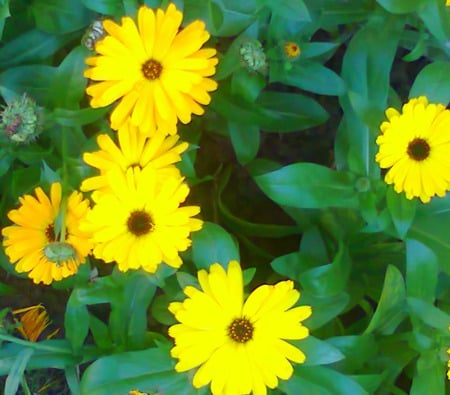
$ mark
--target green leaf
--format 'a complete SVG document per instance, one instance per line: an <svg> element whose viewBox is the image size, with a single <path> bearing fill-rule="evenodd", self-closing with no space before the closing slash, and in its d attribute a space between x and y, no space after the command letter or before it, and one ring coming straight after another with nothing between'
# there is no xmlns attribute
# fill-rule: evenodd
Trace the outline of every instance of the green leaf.
<svg viewBox="0 0 450 395"><path fill-rule="evenodd" d="M307 327L312 330L318 329L338 316L349 305L350 299L349 295L345 292L326 297L320 297L304 292L301 297L301 304L312 306L313 313L307 322Z"/></svg>
<svg viewBox="0 0 450 395"><path fill-rule="evenodd" d="M380 5L390 12L397 14L411 13L416 11L420 6L430 0L376 0Z"/></svg>
<svg viewBox="0 0 450 395"><path fill-rule="evenodd" d="M78 30L86 26L95 18L95 14L80 4L80 0L35 0L31 7L31 11L35 19L37 28L45 32L59 34L66 33Z"/></svg>
<svg viewBox="0 0 450 395"><path fill-rule="evenodd" d="M54 101L54 107L63 107L69 109L78 109L78 104L85 95L84 91L87 81L83 76L83 71L86 67L85 62L88 52L86 48L79 46L73 49L64 59L57 69L56 75L53 81L50 89L50 93Z"/></svg>
<svg viewBox="0 0 450 395"><path fill-rule="evenodd" d="M214 263L220 263L225 268L230 260L239 260L239 253L237 245L229 233L224 230L221 226L211 222L204 222L204 227L199 231L192 234L192 255L193 261L197 269L208 269Z"/></svg>
<svg viewBox="0 0 450 395"><path fill-rule="evenodd" d="M89 328L91 332L94 339L95 343L99 348L104 349L109 349L113 347L113 343L111 337L108 326L101 320L92 314L89 314Z"/></svg>
<svg viewBox="0 0 450 395"><path fill-rule="evenodd" d="M438 281L439 269L437 262L436 255L425 245L413 239L406 239L406 250L407 264L406 277L407 295L410 297L416 297L430 303L434 303Z"/></svg>
<svg viewBox="0 0 450 395"><path fill-rule="evenodd" d="M395 266L389 264L386 274L381 296L380 296L377 308L367 328L364 333L366 334L371 333L376 331L386 335L392 334L400 323L406 316L406 292L402 274L400 272Z"/></svg>
<svg viewBox="0 0 450 395"><path fill-rule="evenodd" d="M264 3L271 9L273 13L287 19L291 19L298 22L307 22L312 21L308 9L302 0L268 0Z"/></svg>
<svg viewBox="0 0 450 395"><path fill-rule="evenodd" d="M9 17L10 17L9 4L9 0L3 0L0 5L0 39L1 39L3 35L3 31L6 19Z"/></svg>
<svg viewBox="0 0 450 395"><path fill-rule="evenodd" d="M448 8L444 7L442 0L430 0L423 2L422 6L417 11L418 16L424 21L426 27L436 38L444 43L449 40L450 36L450 20L448 16Z"/></svg>
<svg viewBox="0 0 450 395"><path fill-rule="evenodd" d="M425 95L431 103L441 103L446 107L450 100L450 78L447 77L450 75L450 62L441 62L434 62L424 67L417 76L410 91L409 97L414 98L423 95Z"/></svg>
<svg viewBox="0 0 450 395"><path fill-rule="evenodd" d="M319 366L311 366L297 365L294 374L289 381L280 381L279 388L288 395L308 394L327 395L368 395L368 393L355 381L348 376L331 369Z"/></svg>
<svg viewBox="0 0 450 395"><path fill-rule="evenodd" d="M408 297L407 302L409 309L416 317L429 326L437 329L443 332L443 333L447 333L448 329L450 325L450 315L441 310L437 308L432 304L416 298Z"/></svg>
<svg viewBox="0 0 450 395"><path fill-rule="evenodd" d="M297 63L288 63L292 66L287 69L285 68L284 63L278 62L271 63L270 72L270 82L281 82L287 85L291 85L311 92L327 95L343 95L346 89L343 80L335 73L331 70L316 62L310 61L301 61Z"/></svg>
<svg viewBox="0 0 450 395"><path fill-rule="evenodd" d="M278 204L300 208L312 208L341 207L356 208L358 205L358 201L354 186L354 176L346 172L340 172L312 163L296 163L266 174L254 177L254 180L267 196Z"/></svg>
<svg viewBox="0 0 450 395"><path fill-rule="evenodd" d="M233 94L238 95L251 102L255 100L266 85L266 81L265 77L258 73L254 73L249 72L246 68L240 68L233 72L231 82L231 91Z"/></svg>
<svg viewBox="0 0 450 395"><path fill-rule="evenodd" d="M413 221L415 216L417 204L417 199L410 200L406 199L405 195L395 192L393 188L388 188L386 196L387 202L387 206L396 229L399 237L402 239L405 237Z"/></svg>
<svg viewBox="0 0 450 395"><path fill-rule="evenodd" d="M139 390L152 393L157 391L168 394L187 395L198 393L192 387L187 379L187 375L176 372L173 367L175 362L169 355L169 351L157 348L151 348L143 351L139 351L120 353L100 358L91 364L85 371L81 380L81 393L92 395L110 395L114 393L124 394L133 389L139 388Z"/></svg>
<svg viewBox="0 0 450 395"><path fill-rule="evenodd" d="M374 336L370 334L364 335L342 336L326 339L329 343L341 351L345 355L345 359L338 365L345 367L346 371L364 371L365 364L369 362L377 356L377 344Z"/></svg>
<svg viewBox="0 0 450 395"><path fill-rule="evenodd" d="M27 365L30 359L34 352L33 348L24 348L19 351L17 355L6 380L5 386L4 391L5 389L4 395L16 395L17 391Z"/></svg>
<svg viewBox="0 0 450 395"><path fill-rule="evenodd" d="M25 63L40 62L52 55L70 41L73 37L60 35L56 36L37 29L29 30L3 45L0 50L0 69L8 69Z"/></svg>
<svg viewBox="0 0 450 395"><path fill-rule="evenodd" d="M67 303L64 318L65 336L71 344L74 354L76 355L81 353L82 347L89 330L89 314L85 305L77 304L76 296L72 295Z"/></svg>
<svg viewBox="0 0 450 395"><path fill-rule="evenodd" d="M301 350L306 356L306 360L303 366L307 366L324 365L334 363L341 360L345 357L343 353L337 348L331 344L327 341L323 341L309 335L306 339L297 341L290 341ZM308 321L304 325L308 327Z"/></svg>
<svg viewBox="0 0 450 395"><path fill-rule="evenodd" d="M228 122L228 129L235 153L240 164L244 165L254 159L259 149L260 141L260 131L258 125L248 125L232 122Z"/></svg>
<svg viewBox="0 0 450 395"><path fill-rule="evenodd" d="M101 14L113 16L120 16L124 15L125 11L124 9L123 0L82 0L81 2L85 7L90 9Z"/></svg>
<svg viewBox="0 0 450 395"><path fill-rule="evenodd" d="M442 363L439 359L438 353L434 351L421 355L417 363L417 371L413 377L410 395L421 395L425 394L442 395L446 394L445 387L445 383L442 377Z"/></svg>

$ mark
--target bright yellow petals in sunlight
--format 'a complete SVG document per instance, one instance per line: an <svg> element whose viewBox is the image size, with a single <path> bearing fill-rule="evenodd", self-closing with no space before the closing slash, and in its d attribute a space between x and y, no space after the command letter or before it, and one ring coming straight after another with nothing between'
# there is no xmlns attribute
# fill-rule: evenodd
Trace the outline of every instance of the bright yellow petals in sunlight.
<svg viewBox="0 0 450 395"><path fill-rule="evenodd" d="M403 107L401 113L393 108L387 109L386 114L388 121L383 122L380 127L381 132L376 141L379 147L376 159L381 168L389 168L385 177L386 184L394 184L394 190L398 193L405 192L407 199L419 197L422 202L427 203L435 195L443 197L450 186L450 111L441 104L430 104L425 96L410 99Z"/></svg>
<svg viewBox="0 0 450 395"><path fill-rule="evenodd" d="M149 166L143 169L135 167L128 169L126 173L118 171L107 173L107 179L112 191L101 194L92 194L95 204L81 228L92 233L95 245L93 251L96 258L103 259L106 263L117 262L119 270L124 271L141 268L152 274L156 271L160 263L164 262L171 267L178 268L183 263L178 253L186 250L191 246L190 233L201 229L203 221L192 217L200 212L200 208L196 206L179 206L185 200L189 193L189 188L183 181L183 177L171 177L161 182L158 176L158 171Z"/></svg>
<svg viewBox="0 0 450 395"><path fill-rule="evenodd" d="M202 47L210 37L202 21L196 20L181 28L183 15L174 4L169 4L166 11L159 9L155 11L143 5L139 8L136 21L127 16L122 18L120 25L111 20L102 21L107 35L95 44L95 49L98 55L86 59L86 63L90 66L84 73L85 77L97 82L88 86L86 92L92 97L91 106L95 108L106 106L117 101L116 105L111 115L111 127L117 131L125 122L130 122L146 134L152 135L157 129L166 134L175 134L178 120L185 124L190 123L192 114L200 115L204 113L203 105L209 104L211 99L209 93L217 88L217 83L209 77L213 76L218 62L215 49Z"/></svg>
<svg viewBox="0 0 450 395"><path fill-rule="evenodd" d="M178 373L199 367L193 377L193 384L196 389L210 384L212 395L237 395L246 394L265 395L268 387L273 389L278 386L278 379L288 380L294 371L291 362L302 363L307 359L302 351L285 340L304 339L309 335L309 330L300 323L311 315L311 306L292 307L299 299L300 293L294 289L292 281L282 281L274 285L262 285L252 292L244 302L242 271L238 262L231 261L226 272L218 263L211 265L209 274L206 270L199 271L198 278L201 290L189 285L183 290L187 297L183 302L174 302L169 305L169 309L180 323L169 327L169 335L174 338L175 344L170 354L179 360L175 367Z"/></svg>
<svg viewBox="0 0 450 395"><path fill-rule="evenodd" d="M149 138L139 132L137 128L128 123L119 129L118 134L118 145L115 144L111 137L106 134L102 134L97 137L97 143L101 150L90 153L84 153L83 158L86 163L100 171L99 175L85 179L82 183L80 189L83 191L89 191L96 190L102 192L108 192L110 189L106 175L109 171L118 169L125 173L129 168L136 167L143 168L150 166L158 170L159 176L163 178L174 177L180 177L180 171L173 165L181 160L181 154L188 148L188 144L184 142L179 143L179 135L167 136L159 131Z"/></svg>
<svg viewBox="0 0 450 395"><path fill-rule="evenodd" d="M83 199L81 194L75 190L68 198L66 202L62 202L62 189L60 183L52 183L49 198L40 187L35 189L35 196L25 195L19 198L20 208L9 211L8 218L15 224L2 229L3 243L6 254L12 263L16 263L15 270L20 273L27 272L29 277L37 284L41 282L47 284L57 281L77 273L79 265L85 262L86 257L91 251L90 235L80 230L79 225L89 211L89 202ZM64 238L60 228L65 228Z"/></svg>
<svg viewBox="0 0 450 395"><path fill-rule="evenodd" d="M16 328L21 334L23 338L32 342L36 342L45 329L51 324L47 311L43 305L39 304L39 305L32 306L25 308L15 310L11 311L17 324ZM51 333L46 338L48 339L54 336L59 330L59 328Z"/></svg>

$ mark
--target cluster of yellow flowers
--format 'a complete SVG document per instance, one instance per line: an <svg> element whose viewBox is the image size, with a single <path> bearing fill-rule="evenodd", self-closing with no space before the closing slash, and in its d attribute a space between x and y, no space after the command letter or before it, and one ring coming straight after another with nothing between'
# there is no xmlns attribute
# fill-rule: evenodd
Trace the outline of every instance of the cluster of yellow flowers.
<svg viewBox="0 0 450 395"><path fill-rule="evenodd" d="M209 77L214 75L217 62L216 49L201 48L210 37L202 21L194 21L181 29L182 13L171 3L165 11L139 7L136 23L131 17L123 17L120 25L108 19L101 22L106 33L95 45L96 55L86 59L89 68L83 74L94 82L87 89L93 107L102 107L116 103L111 115L111 129L117 130L117 135L101 134L97 137L98 151L83 154L84 162L97 170L97 175L85 179L80 186L81 192L91 192L93 206L77 191L69 193L59 181L51 184L49 197L39 186L32 194L19 198L20 207L9 212L8 217L15 224L2 229L5 251L17 272L27 273L34 283L49 284L75 274L90 254L106 263L115 262L119 270L142 269L153 274L162 262L177 269L183 263L179 254L191 245L190 234L202 228L203 221L193 217L201 211L198 206L182 206L190 191L176 165L189 144L179 141L177 122L190 123L192 114L201 115L205 111L202 107L210 102L210 92L217 88L217 83ZM185 288L186 301L172 303L169 308L179 322L168 330L175 343L171 356L180 360L174 369L181 372L199 367L192 381L196 388L211 384L212 394L267 394L267 387L276 388L279 378L287 379L294 373L290 360L301 364L306 359L302 351L284 340L306 338L310 331L300 323L312 314L309 306L293 307L300 295L291 281L282 281L277 284L259 286L244 303L242 270L238 262L231 261L226 272L218 263L212 265L209 273L203 269L198 273L199 289L189 286ZM50 321L38 305L21 322L21 333L25 336L30 327L34 342ZM142 394L137 389L129 393Z"/></svg>

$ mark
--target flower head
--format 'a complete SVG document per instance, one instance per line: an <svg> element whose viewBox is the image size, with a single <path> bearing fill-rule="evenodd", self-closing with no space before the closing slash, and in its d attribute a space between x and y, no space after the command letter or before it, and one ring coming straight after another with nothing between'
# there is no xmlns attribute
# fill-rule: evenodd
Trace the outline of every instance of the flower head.
<svg viewBox="0 0 450 395"><path fill-rule="evenodd" d="M37 305L15 310L11 311L18 326L16 328L24 338L32 342L36 342L45 329L51 324L48 314L45 308L42 304ZM60 329L57 329L47 336L48 339L54 336Z"/></svg>
<svg viewBox="0 0 450 395"><path fill-rule="evenodd" d="M41 108L37 106L36 102L24 94L21 98L14 100L7 106L3 109L0 115L1 117L0 129L7 138L14 142L26 144L34 141L41 132L42 126L42 119L43 113Z"/></svg>
<svg viewBox="0 0 450 395"><path fill-rule="evenodd" d="M166 11L159 9L155 11L145 6L139 8L136 23L131 17L123 17L120 26L111 20L102 21L107 35L94 46L98 56L87 58L86 63L91 67L84 72L85 77L97 82L88 86L87 92L92 98L91 107L103 107L119 100L111 115L111 127L116 130L125 122L129 121L150 135L160 128L164 133L175 134L178 120L185 124L190 122L192 114L202 115L204 111L201 105L207 105L210 101L209 93L217 88L217 83L209 77L215 74L215 67L218 62L215 49L201 47L211 37L205 29L205 23L198 20L192 22L180 30L183 16L173 3L169 5Z"/></svg>
<svg viewBox="0 0 450 395"><path fill-rule="evenodd" d="M147 167L142 170L138 168L129 168L126 173L118 172L109 172L107 176L111 191L103 194L92 194L95 204L82 227L92 233L95 245L93 250L95 257L102 259L106 262L117 262L119 270L124 271L141 268L151 273L156 271L160 263L164 262L170 266L177 268L181 266L182 262L178 252L185 251L191 244L190 233L200 229L203 221L191 217L199 213L199 206L179 206L188 197L189 189L181 177L171 177L161 182L155 169Z"/></svg>
<svg viewBox="0 0 450 395"><path fill-rule="evenodd" d="M265 75L268 66L265 52L263 46L260 41L256 40L252 40L244 42L240 45L239 51L241 58L246 68L250 71L255 72L259 72Z"/></svg>
<svg viewBox="0 0 450 395"><path fill-rule="evenodd" d="M284 52L286 56L290 59L296 59L299 55L300 57L301 51L299 45L295 42L286 42L283 47Z"/></svg>
<svg viewBox="0 0 450 395"><path fill-rule="evenodd" d="M379 150L375 157L381 168L389 168L385 178L386 183L394 185L394 190L398 193L405 192L407 199L418 197L426 204L435 195L443 197L450 186L450 111L441 104L429 104L425 96L412 99L403 106L401 113L390 107L386 112L387 120L380 125L381 133L376 140Z"/></svg>
<svg viewBox="0 0 450 395"><path fill-rule="evenodd" d="M244 303L242 271L238 262L231 261L226 272L220 264L212 264L209 274L206 270L199 271L198 276L201 290L191 286L185 287L184 292L188 298L182 302L174 302L169 305L169 309L180 323L174 325L169 328L169 335L175 339L175 345L171 351L172 356L179 360L174 369L180 372L199 367L193 378L194 387L199 388L211 383L211 390L214 395L223 394L238 395L251 393L258 394L266 394L266 387L275 388L278 384L278 378L286 380L294 373L290 362L303 363L306 357L303 352L284 340L303 339L309 335L309 330L300 323L311 315L311 308L307 306L291 307L298 301L300 294L293 287L293 281L282 281L274 285L263 285L254 290Z"/></svg>
<svg viewBox="0 0 450 395"><path fill-rule="evenodd" d="M12 263L16 263L15 270L20 273L27 272L29 277L37 284L41 282L48 285L53 281L57 281L77 273L79 265L85 262L86 256L90 253L91 247L88 234L79 229L80 221L85 217L89 210L89 202L83 199L80 193L75 191L67 198L67 202L62 201L62 189L60 183L52 183L50 190L50 199L39 186L35 191L35 196L25 195L19 198L21 205L18 209L13 209L7 215L14 225L3 228L2 233L4 237L3 244L7 255Z"/></svg>
<svg viewBox="0 0 450 395"><path fill-rule="evenodd" d="M137 167L142 169L148 166L158 169L159 176L163 178L167 178L172 176L179 177L180 173L174 164L182 159L180 155L188 148L188 143L178 143L179 135L167 136L160 132L155 133L153 137L149 138L139 132L137 128L126 122L119 130L118 135L119 144L117 146L108 134L102 134L97 137L97 142L100 148L99 151L84 154L83 159L89 165L96 168L100 171L99 175L85 179L82 183L80 189L84 191L98 190L96 191L106 192L110 190L106 176L109 171L118 169L124 173L130 168Z"/></svg>

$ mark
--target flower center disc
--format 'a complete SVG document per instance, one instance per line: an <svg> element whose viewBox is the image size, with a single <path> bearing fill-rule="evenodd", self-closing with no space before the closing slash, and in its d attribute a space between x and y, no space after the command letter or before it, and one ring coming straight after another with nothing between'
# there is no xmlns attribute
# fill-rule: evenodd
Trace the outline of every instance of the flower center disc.
<svg viewBox="0 0 450 395"><path fill-rule="evenodd" d="M160 62L157 61L153 59L150 59L145 62L142 66L141 70L145 78L149 80L155 80L159 78L163 68Z"/></svg>
<svg viewBox="0 0 450 395"><path fill-rule="evenodd" d="M417 161L421 161L425 159L429 156L430 151L430 147L426 140L419 138L415 138L415 139L411 141L408 145L407 152L410 158Z"/></svg>
<svg viewBox="0 0 450 395"><path fill-rule="evenodd" d="M232 322L228 328L228 336L234 341L240 343L245 343L252 339L253 335L254 327L248 319L244 318L237 318Z"/></svg>
<svg viewBox="0 0 450 395"><path fill-rule="evenodd" d="M127 222L127 226L130 232L136 236L141 236L146 234L150 232L153 227L152 219L149 214L143 211L134 211L129 217Z"/></svg>

